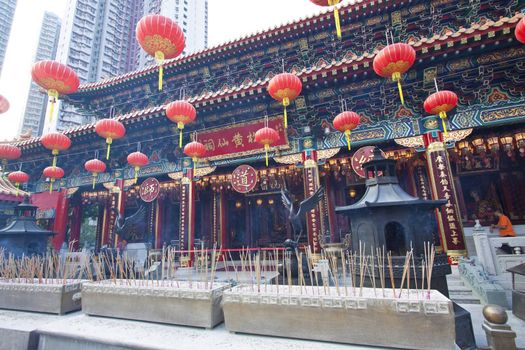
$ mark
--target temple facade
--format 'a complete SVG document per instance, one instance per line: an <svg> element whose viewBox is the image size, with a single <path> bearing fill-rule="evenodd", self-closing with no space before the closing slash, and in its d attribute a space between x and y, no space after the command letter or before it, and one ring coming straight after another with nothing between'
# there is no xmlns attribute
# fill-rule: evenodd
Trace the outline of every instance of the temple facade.
<svg viewBox="0 0 525 350"><path fill-rule="evenodd" d="M154 66L79 87L78 92L65 97L65 101L95 119L114 117L126 125L126 136L113 142L107 172L98 176L93 190L91 174L84 171L84 162L95 157L104 160L105 141L96 134L93 123L65 131L74 145L58 156L58 163L67 175L49 190L49 180L42 177L42 170L50 164L50 152L42 147L37 137L16 143L24 151L21 160L26 171L30 170L32 201L40 207L44 224L56 232L53 242L58 249L64 241L74 241L81 246L117 246L120 240L151 243L157 249L168 243L183 249L191 249L195 246L232 248L280 245L293 235L279 193L285 187L298 202L314 193L319 186L325 186L325 196L318 208L306 216L307 233L300 239L317 251L326 242L340 242L350 231L349 217L335 213L335 207L355 204L365 192L365 176L361 165L370 159L374 145L380 148L386 156L397 160L396 172L402 188L411 195L422 199L447 200L436 212L435 232L441 246L452 258L467 254L465 236L478 218L483 225L494 223L494 210L503 210L516 225L525 224L525 48L514 38L514 27L522 17L520 1L467 0L383 0L378 2L358 1L341 7L342 40L336 37L332 12L326 12L166 62L164 69L164 90L157 91L158 69ZM409 43L416 51L416 63L403 77L405 104L400 103L396 84L375 74L371 64L377 52L387 44L386 31L395 42ZM195 137L206 146L206 158L194 164L179 149L177 125L166 119L165 104L183 97L197 108L197 120L184 129L184 143ZM303 82L302 94L288 106L288 129L283 126L282 106L272 99L266 90L269 79L284 70L295 73ZM439 117L426 114L422 102L435 91L436 87L453 91L460 97L458 107L449 113L448 134L444 135ZM346 145L345 136L333 128L332 121L344 108L359 113L362 123L351 134L351 151ZM147 228L130 232L127 237L119 237L114 224L118 213L125 217L134 214L143 205L146 210ZM254 133L264 125L266 119L280 133L280 141L271 149L269 166L265 166L263 146L255 142ZM127 165L126 156L138 148L149 157L151 163L140 169L136 183L133 168ZM254 180L253 189L245 193L241 185ZM150 188L154 196L145 202L143 192ZM9 165L11 170L18 169L19 161Z"/></svg>

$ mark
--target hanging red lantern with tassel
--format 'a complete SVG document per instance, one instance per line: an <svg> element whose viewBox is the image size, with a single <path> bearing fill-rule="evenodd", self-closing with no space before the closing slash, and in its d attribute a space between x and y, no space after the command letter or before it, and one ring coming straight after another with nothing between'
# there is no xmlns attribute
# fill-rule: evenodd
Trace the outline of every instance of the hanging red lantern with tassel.
<svg viewBox="0 0 525 350"><path fill-rule="evenodd" d="M337 5L342 1L339 0L309 0L313 3L319 6L328 7L333 6L334 17L336 29L336 33L338 38L341 39L342 35L340 22L340 18L338 9Z"/></svg>
<svg viewBox="0 0 525 350"><path fill-rule="evenodd" d="M518 23L516 26L515 31L515 36L518 41L524 44L525 44L525 17L523 17Z"/></svg>
<svg viewBox="0 0 525 350"><path fill-rule="evenodd" d="M177 58L183 51L185 47L185 40L183 32L179 25L167 17L159 15L147 15L138 22L136 29L136 39L144 50L150 55L154 57L159 67L159 71L158 90L161 91L163 84L163 60Z"/></svg>
<svg viewBox="0 0 525 350"><path fill-rule="evenodd" d="M92 159L87 161L86 161L84 165L85 170L91 173L93 178L92 185L93 190L95 187L97 178L100 173L104 173L106 170L106 164L103 162L97 159Z"/></svg>
<svg viewBox="0 0 525 350"><path fill-rule="evenodd" d="M63 169L57 166L49 166L51 167L46 167L43 171L44 178L45 177L50 179L50 188L49 192L52 193L53 189L53 185L56 180L59 179L63 178L65 174Z"/></svg>
<svg viewBox="0 0 525 350"><path fill-rule="evenodd" d="M4 169L8 161L15 160L21 157L22 152L21 151L19 147L9 144L0 144L0 158L2 162L2 166Z"/></svg>
<svg viewBox="0 0 525 350"><path fill-rule="evenodd" d="M194 170L196 168L196 164L198 160L204 157L206 153L206 150L205 145L197 141L193 141L185 145L183 152L187 155L187 156L192 158L194 166Z"/></svg>
<svg viewBox="0 0 525 350"><path fill-rule="evenodd" d="M456 107L458 102L458 96L454 92L446 90L442 90L434 93L427 97L424 103L424 108L427 113L434 115L439 115L442 121L443 128L445 136L448 136L447 126L446 125L447 113Z"/></svg>
<svg viewBox="0 0 525 350"><path fill-rule="evenodd" d="M347 141L348 150L351 150L351 141L350 137L351 135L351 131L355 129L360 123L360 117L356 112L346 111L341 113L334 118L333 125L337 130L344 133Z"/></svg>
<svg viewBox="0 0 525 350"><path fill-rule="evenodd" d="M10 106L9 102L4 96L0 95L0 114L2 114L8 111Z"/></svg>
<svg viewBox="0 0 525 350"><path fill-rule="evenodd" d="M54 106L60 94L70 94L76 92L80 83L79 79L75 71L67 66L56 61L48 60L43 60L35 63L32 68L32 78L34 82L47 91L50 105L49 115L49 119L51 122L54 111Z"/></svg>
<svg viewBox="0 0 525 350"><path fill-rule="evenodd" d="M195 107L191 104L183 100L180 100L169 103L166 107L166 115L169 120L177 124L179 131L179 148L182 148L183 141L183 136L182 132L185 126L186 125L192 123L196 118L197 113Z"/></svg>
<svg viewBox="0 0 525 350"><path fill-rule="evenodd" d="M416 57L416 53L412 46L404 43L397 43L386 46L375 56L373 63L373 68L377 75L387 78L391 78L395 82L397 82L400 99L403 106L405 104L401 81L401 76L413 66Z"/></svg>
<svg viewBox="0 0 525 350"><path fill-rule="evenodd" d="M95 130L97 134L101 137L106 139L107 149L106 156L107 161L110 156L110 151L113 140L119 139L124 137L126 132L124 125L120 122L114 119L102 119L97 122L95 126Z"/></svg>
<svg viewBox="0 0 525 350"><path fill-rule="evenodd" d="M264 146L265 154L266 166L268 167L269 163L268 154L271 146L280 139L279 134L275 129L268 127L264 127L260 129L255 133L255 141L263 145Z"/></svg>
<svg viewBox="0 0 525 350"><path fill-rule="evenodd" d="M134 167L134 177L135 183L137 182L138 178L138 173L141 168L147 165L148 165L149 161L148 157L143 153L142 153L138 151L132 153L127 156L127 161L130 166Z"/></svg>
<svg viewBox="0 0 525 350"><path fill-rule="evenodd" d="M15 184L17 190L16 191L16 196L20 195L19 194L19 189L21 184L24 184L28 182L30 178L28 174L22 171L17 171L9 173L8 178L10 182Z"/></svg>
<svg viewBox="0 0 525 350"><path fill-rule="evenodd" d="M69 137L61 133L56 132L52 132L42 136L40 140L41 144L47 149L52 151L53 158L53 162L52 164L54 168L57 163L57 157L60 151L64 151L70 148L71 144L71 141Z"/></svg>
<svg viewBox="0 0 525 350"><path fill-rule="evenodd" d="M288 124L287 119L287 108L293 100L297 98L300 94L302 89L302 84L300 79L296 75L289 73L282 73L273 77L270 81L267 89L272 98L273 98L283 105L284 109L284 126L286 129Z"/></svg>

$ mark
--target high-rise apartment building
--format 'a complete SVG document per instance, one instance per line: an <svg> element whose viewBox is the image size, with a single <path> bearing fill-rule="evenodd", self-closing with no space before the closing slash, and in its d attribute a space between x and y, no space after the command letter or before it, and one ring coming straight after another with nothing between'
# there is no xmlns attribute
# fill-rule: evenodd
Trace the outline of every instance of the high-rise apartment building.
<svg viewBox="0 0 525 350"><path fill-rule="evenodd" d="M144 15L151 14L160 14L172 19L180 26L184 33L186 41L186 46L183 54L189 54L203 49L208 46L208 0L144 0ZM154 59L141 50L139 61L141 67L154 63Z"/></svg>
<svg viewBox="0 0 525 350"><path fill-rule="evenodd" d="M3 64L5 58L7 46L11 30L11 28L15 12L17 0L0 0L0 75L1 75Z"/></svg>
<svg viewBox="0 0 525 350"><path fill-rule="evenodd" d="M31 136L41 136L44 125L48 99L47 95L42 93L40 88L32 81L30 88L25 110L24 117L21 123L20 129L20 133L24 133L31 132ZM54 60L56 55L57 50L61 24L60 18L53 13L45 12L41 29L35 58L35 62L42 60Z"/></svg>

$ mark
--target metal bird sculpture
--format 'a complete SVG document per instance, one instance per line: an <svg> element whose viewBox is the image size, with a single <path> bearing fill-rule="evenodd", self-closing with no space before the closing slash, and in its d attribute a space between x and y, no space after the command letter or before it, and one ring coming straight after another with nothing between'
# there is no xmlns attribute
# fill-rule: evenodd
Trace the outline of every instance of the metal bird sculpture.
<svg viewBox="0 0 525 350"><path fill-rule="evenodd" d="M283 204L288 211L288 219L290 220L294 234L295 241L287 243L289 244L293 243L296 247L304 230L304 226L303 222L305 216L308 212L316 207L319 202L323 199L324 193L324 187L320 187L313 195L308 198L304 200L299 204L299 208L295 211L293 200L291 198L289 192L285 189L281 189L281 197Z"/></svg>
<svg viewBox="0 0 525 350"><path fill-rule="evenodd" d="M146 211L144 206L141 206L134 214L126 218L121 215L119 211L113 208L116 213L115 225L114 227L117 234L124 239L129 240L132 231L140 232L144 232L146 227Z"/></svg>

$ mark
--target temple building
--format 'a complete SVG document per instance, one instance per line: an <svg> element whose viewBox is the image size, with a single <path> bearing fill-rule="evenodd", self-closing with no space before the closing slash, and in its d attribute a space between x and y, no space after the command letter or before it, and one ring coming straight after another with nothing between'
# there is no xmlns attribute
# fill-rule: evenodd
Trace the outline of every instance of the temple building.
<svg viewBox="0 0 525 350"><path fill-rule="evenodd" d="M38 138L18 142L25 170L30 169L32 200L43 211L56 207L45 216L47 227L56 233L53 242L57 249L67 239L100 248L105 245L117 246L120 240L151 243L155 249L171 243L188 250L198 246L231 248L281 245L292 233L279 191L285 187L298 202L314 193L319 186L326 188L323 202L306 216L307 233L300 238L317 252L324 243L342 241L352 228L347 216L335 212L335 207L353 205L365 193L365 176L362 166L372 155L375 145L389 158L397 159L396 172L401 188L415 198L446 201L436 212L436 235L451 258L468 254L465 236L469 236L477 218L485 226L495 222L494 210L503 210L518 229L525 219L525 46L514 39L514 27L523 16L517 2L450 0L419 1L385 0L373 3L359 0L340 7L342 39L336 37L332 12L328 11L165 62L163 91L157 91L158 69L155 65L100 81L81 85L77 92L63 98L89 119L115 118L125 125L126 137L112 141L110 160L105 159L105 140L97 135L94 124L83 125L64 131L72 140L72 148L58 155L58 165L65 170L65 177L54 183L52 194L41 171L51 163L51 152L43 148ZM386 32L391 33L389 41L409 43L416 51L416 62L403 77L404 105L399 100L397 83L376 75L371 65L378 51L387 45ZM206 156L194 164L179 148L177 125L166 118L165 106L182 95L196 108L197 120L184 128L184 145L195 137L206 146ZM269 80L284 70L299 77L303 85L302 93L288 107L288 128L283 126L283 107L266 92ZM459 97L458 107L448 114L448 134L444 133L439 117L426 114L422 103L437 89L454 91ZM345 135L334 129L331 121L345 108L361 115L361 124L351 133L351 151L347 146ZM119 237L114 223L118 215L129 217L142 207L146 208L146 230L134 230L126 237ZM269 166L265 165L264 147L255 141L255 132L265 124L279 131L280 140L270 148ZM140 168L137 183L125 157L139 148L149 157L149 164ZM84 162L95 157L106 162L108 170L97 177L93 188L92 175L84 170ZM12 162L9 169L17 169L20 162Z"/></svg>

